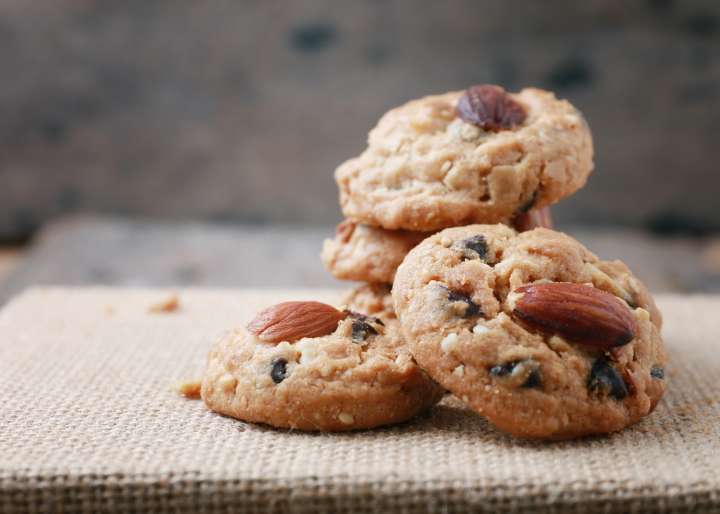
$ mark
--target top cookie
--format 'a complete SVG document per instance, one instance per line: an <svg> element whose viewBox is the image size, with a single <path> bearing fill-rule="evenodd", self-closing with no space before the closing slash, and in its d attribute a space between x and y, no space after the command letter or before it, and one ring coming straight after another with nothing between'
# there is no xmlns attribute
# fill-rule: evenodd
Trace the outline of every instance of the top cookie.
<svg viewBox="0 0 720 514"><path fill-rule="evenodd" d="M652 411L665 390L665 352L660 336L661 316L648 292L623 263L602 261L569 236L542 228L519 234L504 225L475 225L445 230L429 238L410 252L397 272L392 295L405 337L418 364L442 385L499 428L522 437L560 439L619 430L635 422Z"/></svg>
<svg viewBox="0 0 720 514"><path fill-rule="evenodd" d="M516 94L506 93L496 86L475 86L465 92L459 91L413 100L386 113L369 135L367 149L359 156L340 165L335 173L343 213L352 220L389 229L432 231L458 225L502 222L530 208L547 206L573 193L584 185L593 167L593 148L590 130L581 113L568 102L556 99L552 93L529 87Z"/></svg>

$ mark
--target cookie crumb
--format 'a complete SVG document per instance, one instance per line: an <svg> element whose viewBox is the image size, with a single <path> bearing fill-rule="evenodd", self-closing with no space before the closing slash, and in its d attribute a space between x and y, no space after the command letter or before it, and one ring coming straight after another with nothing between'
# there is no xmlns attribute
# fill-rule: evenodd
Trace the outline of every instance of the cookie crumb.
<svg viewBox="0 0 720 514"><path fill-rule="evenodd" d="M169 313L176 312L180 307L180 302L178 294L172 294L172 295L161 301L157 303L150 306L148 310L149 313L157 314L162 313Z"/></svg>
<svg viewBox="0 0 720 514"><path fill-rule="evenodd" d="M201 384L201 380L189 380L176 383L173 388L178 394L186 398L191 399L200 399Z"/></svg>

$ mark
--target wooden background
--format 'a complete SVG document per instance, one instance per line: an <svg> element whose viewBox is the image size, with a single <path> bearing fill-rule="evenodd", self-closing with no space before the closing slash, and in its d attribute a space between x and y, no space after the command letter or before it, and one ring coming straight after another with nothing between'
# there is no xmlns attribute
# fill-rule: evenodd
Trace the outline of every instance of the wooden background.
<svg viewBox="0 0 720 514"><path fill-rule="evenodd" d="M530 85L551 88L586 112L596 138L597 168L587 188L557 208L560 223L622 225L659 231L703 233L720 227L718 149L720 142L720 3L716 0L578 1L401 0L205 1L188 0L122 1L56 0L51 1L5 0L0 5L0 241L20 240L51 216L77 211L169 218L319 224L329 224L340 218L332 172L338 163L362 150L367 131L385 110L412 97L494 81L512 89Z"/></svg>

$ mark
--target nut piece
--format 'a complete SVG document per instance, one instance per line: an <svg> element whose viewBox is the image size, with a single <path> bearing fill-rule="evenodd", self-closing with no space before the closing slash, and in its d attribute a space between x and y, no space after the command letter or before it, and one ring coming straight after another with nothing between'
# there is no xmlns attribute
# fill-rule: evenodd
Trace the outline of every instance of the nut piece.
<svg viewBox="0 0 720 514"><path fill-rule="evenodd" d="M318 337L330 334L336 329L339 322L346 317L347 313L342 312L329 305L314 301L294 301L277 304L262 311L247 325L247 330L262 341L273 343L284 341L293 342L305 337Z"/></svg>
<svg viewBox="0 0 720 514"><path fill-rule="evenodd" d="M345 220L337 225L336 230L336 236L339 237L342 243L348 243L350 240L354 232L357 225L353 221Z"/></svg>
<svg viewBox="0 0 720 514"><path fill-rule="evenodd" d="M553 224L549 206L541 209L533 209L527 212L519 214L512 220L513 228L519 232L525 232L540 227L551 229L553 228Z"/></svg>
<svg viewBox="0 0 720 514"><path fill-rule="evenodd" d="M176 383L173 387L177 393L189 399L199 399L201 391L201 380L188 380L182 382Z"/></svg>
<svg viewBox="0 0 720 514"><path fill-rule="evenodd" d="M626 304L616 297L599 289L586 285L570 283L541 283L543 284L527 285L515 290L524 295L517 300L512 314L530 328L549 334L556 334L569 341L597 347L606 350L629 343L635 336L637 328L634 316Z"/></svg>
<svg viewBox="0 0 720 514"><path fill-rule="evenodd" d="M467 89L465 93L458 102L456 109L458 115L462 120L475 125L483 129L496 132L513 128L523 123L526 118L526 112L524 107L507 95L504 89L498 86L485 84L473 86Z"/></svg>

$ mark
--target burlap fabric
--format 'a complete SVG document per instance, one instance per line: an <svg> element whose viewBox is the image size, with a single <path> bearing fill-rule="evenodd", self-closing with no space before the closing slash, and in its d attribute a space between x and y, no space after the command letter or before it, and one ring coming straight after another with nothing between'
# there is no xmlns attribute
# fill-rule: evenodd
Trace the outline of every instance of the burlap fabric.
<svg viewBox="0 0 720 514"><path fill-rule="evenodd" d="M103 289L39 289L28 292L7 306L0 317L0 512L187 513L244 512L262 513L437 512L691 512L720 511L720 298L669 296L659 298L666 320L665 334L672 364L668 371L669 391L652 417L616 435L562 443L530 443L500 434L480 418L449 399L420 420L394 428L339 435L297 433L252 426L208 412L201 402L181 399L168 388L173 381L199 375L211 338L226 328L245 322L257 308L277 301L296 298L332 298L334 294L318 292L181 291L179 312L151 315L147 307L163 299L165 292Z"/></svg>

